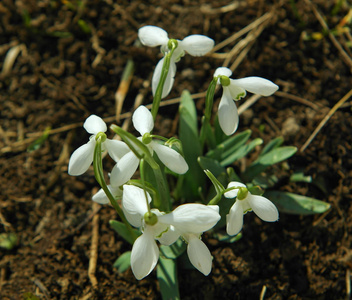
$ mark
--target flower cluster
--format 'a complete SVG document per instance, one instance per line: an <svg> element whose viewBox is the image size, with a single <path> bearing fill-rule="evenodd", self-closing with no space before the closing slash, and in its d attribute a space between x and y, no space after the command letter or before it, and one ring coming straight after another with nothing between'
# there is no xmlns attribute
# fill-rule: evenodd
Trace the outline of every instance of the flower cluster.
<svg viewBox="0 0 352 300"><path fill-rule="evenodd" d="M131 268L136 278L141 279L151 273L159 259L159 249L157 241L162 245L170 246L180 238L187 243L187 254L192 265L206 276L210 273L212 266L212 257L210 251L201 239L203 233L213 228L221 218L218 205L187 203L178 206L170 212L166 207L171 207L170 195L166 194L169 189L166 182L166 178L157 161L177 175L187 174L189 167L181 151L175 150L168 139L153 134L155 115L144 106L139 106L132 115L133 127L141 134L138 138L124 131L116 131L124 141L108 139L106 135L107 127L105 123L100 117L93 115L87 118L83 126L91 136L88 142L73 152L68 165L68 174L76 176L83 174L93 162L95 175L102 188L92 199L101 204L112 204L124 222L126 227L131 229L131 225L139 229L141 233L134 241L131 254ZM145 46L161 46L161 51L164 55L155 68L152 85L154 95L163 76L165 78L161 98L166 97L172 88L176 71L176 64L186 52L194 56L203 56L213 48L214 40L202 35L191 35L182 40L169 39L167 32L157 26L143 26L138 33L139 38ZM236 105L233 100L238 100L245 96L247 91L268 97L277 90L278 86L266 79L258 77L248 77L236 80L228 78L232 75L231 70L221 67L214 72L213 87L221 83L223 91L218 110L218 114L220 126L226 135L231 135L237 130L239 118ZM226 189L219 183L216 200L236 199L226 217L226 228L228 235L237 235L243 227L243 215L252 210L262 221L273 222L279 219L278 210L270 200L254 192L241 182L230 182ZM115 163L110 175L110 185L106 185L101 168L101 151L107 151ZM154 185L145 182L144 165L147 161L155 176ZM131 180L137 169L140 165L141 180ZM162 201L168 201L168 205L162 206L155 200L163 197ZM169 64L164 65L167 54ZM120 205L115 199L123 200ZM152 196L148 191L154 192Z"/></svg>

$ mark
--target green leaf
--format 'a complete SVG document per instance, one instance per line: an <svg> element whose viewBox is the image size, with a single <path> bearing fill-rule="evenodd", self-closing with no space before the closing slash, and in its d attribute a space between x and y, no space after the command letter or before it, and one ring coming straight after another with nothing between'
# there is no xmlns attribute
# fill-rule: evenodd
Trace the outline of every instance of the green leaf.
<svg viewBox="0 0 352 300"><path fill-rule="evenodd" d="M49 136L51 128L49 125L48 127L46 127L42 135L43 136L41 136L28 146L27 151L27 152L31 152L36 150L40 148L42 146Z"/></svg>
<svg viewBox="0 0 352 300"><path fill-rule="evenodd" d="M240 233L234 236L230 236L225 233L226 232L218 231L218 232L213 234L213 237L217 239L219 240L217 241L229 243L233 243L241 239L242 237L242 233Z"/></svg>
<svg viewBox="0 0 352 300"><path fill-rule="evenodd" d="M0 236L0 247L9 250L13 249L16 245L18 240L17 235L14 233L1 233Z"/></svg>
<svg viewBox="0 0 352 300"><path fill-rule="evenodd" d="M259 185L261 188L266 189L271 188L276 184L277 184L279 180L276 175L270 175L264 174L266 175L257 175L252 181L253 185Z"/></svg>
<svg viewBox="0 0 352 300"><path fill-rule="evenodd" d="M113 229L124 239L129 243L133 245L134 241L134 239L131 235L125 224L119 221L115 220L110 220L109 223L112 228ZM137 236L139 236L141 234L138 230L134 229L133 229L136 235Z"/></svg>
<svg viewBox="0 0 352 300"><path fill-rule="evenodd" d="M290 181L293 182L301 182L310 183L312 182L312 178L311 176L307 176L303 173L305 172L300 171L298 172L293 173L290 177Z"/></svg>
<svg viewBox="0 0 352 300"><path fill-rule="evenodd" d="M189 167L188 172L184 176L183 186L181 192L185 197L199 196L199 187L203 187L205 183L205 176L202 170L198 164L197 159L202 153L198 132L197 114L193 99L188 91L184 91L181 97L181 101L179 109L180 117L179 136L183 146L184 157Z"/></svg>
<svg viewBox="0 0 352 300"><path fill-rule="evenodd" d="M130 267L131 251L126 251L126 252L119 256L115 262L114 261L113 267L116 268L119 273L123 273L124 272Z"/></svg>
<svg viewBox="0 0 352 300"><path fill-rule="evenodd" d="M260 157L273 150L273 149L277 148L282 145L284 141L283 137L277 137L266 144L263 148L259 156Z"/></svg>
<svg viewBox="0 0 352 300"><path fill-rule="evenodd" d="M222 160L226 158L243 145L244 145L249 138L251 134L251 130L246 130L242 132L234 135L228 138L217 146L216 148L211 150L207 152L206 156L210 158L219 159L217 160Z"/></svg>
<svg viewBox="0 0 352 300"><path fill-rule="evenodd" d="M313 198L295 194L293 193L277 191L268 191L263 195L272 201L276 205L280 212L289 213L289 214L308 215L322 213L330 209L330 204Z"/></svg>
<svg viewBox="0 0 352 300"><path fill-rule="evenodd" d="M296 153L297 149L296 147L290 146L284 146L286 147L282 147L276 148L274 149L262 156L258 157L258 159L251 164L244 173L244 177L248 180L245 181L251 181L254 177L262 172L268 167L289 158L290 157Z"/></svg>
<svg viewBox="0 0 352 300"><path fill-rule="evenodd" d="M217 177L222 173L226 173L226 171L224 167L222 167L218 161L214 159L207 157L198 157L198 162L202 169L204 170L208 170L216 177Z"/></svg>
<svg viewBox="0 0 352 300"><path fill-rule="evenodd" d="M179 238L175 243L169 246L161 245L160 248L161 255L162 255L166 258L171 259L175 259L181 255L186 249L186 244Z"/></svg>
<svg viewBox="0 0 352 300"><path fill-rule="evenodd" d="M242 158L255 148L257 146L262 144L263 142L263 140L259 138L256 138L249 143L245 145L243 145L238 149L233 152L219 163L221 166L225 166L229 165L238 160Z"/></svg>
<svg viewBox="0 0 352 300"><path fill-rule="evenodd" d="M164 258L160 255L159 262L157 268L157 276L160 288L162 299L166 300L170 299L175 300L179 300L180 298L178 283L177 276L177 271L176 260Z"/></svg>

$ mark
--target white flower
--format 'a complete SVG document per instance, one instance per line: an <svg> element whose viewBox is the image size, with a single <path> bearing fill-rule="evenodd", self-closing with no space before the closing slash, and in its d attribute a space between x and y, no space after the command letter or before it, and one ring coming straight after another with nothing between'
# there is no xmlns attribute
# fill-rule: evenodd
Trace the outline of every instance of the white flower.
<svg viewBox="0 0 352 300"><path fill-rule="evenodd" d="M150 196L147 192L147 198L146 200L144 190L135 186L129 185L124 185L123 188L122 209L128 222L135 227L139 228L143 231L142 235L137 238L133 245L131 253L131 268L134 275L139 280L147 276L154 268L158 261L159 255L159 249L156 243L155 239L165 231L167 231L167 225L158 222L154 225L149 225L144 222L144 216L148 211L147 200L149 204L151 200ZM157 215L161 214L157 209L150 210Z"/></svg>
<svg viewBox="0 0 352 300"><path fill-rule="evenodd" d="M143 189L130 185L124 185L123 190L122 208L127 219L130 224L141 229L143 233L135 242L132 248L131 259L131 267L134 274L137 279L141 279L148 275L154 268L158 260L159 254L159 250L155 241L157 240L164 245L171 245L178 239L180 235L188 242L187 251L191 263L201 272L206 275L210 274L212 262L211 254L206 245L201 241L200 237L203 232L212 228L220 220L219 210L219 206L208 206L201 204L185 204L178 207L172 212L167 214L163 213L156 209L151 209L151 212L157 216L157 222L153 225L146 224L144 217L148 210L148 206ZM150 196L147 192L147 197L148 203L152 202Z"/></svg>
<svg viewBox="0 0 352 300"><path fill-rule="evenodd" d="M248 212L253 210L258 217L264 221L270 222L274 222L278 220L279 216L278 211L276 207L271 201L264 197L256 195L252 195L249 191L247 195L244 199L240 200L237 197L236 201L231 208L229 214L226 216L227 220L227 231L228 235L234 235L238 234L241 230L243 225L243 215ZM238 196L239 189L235 189L223 194L227 198L234 198ZM227 187L228 188L235 187L246 188L245 184L238 182L230 182Z"/></svg>
<svg viewBox="0 0 352 300"><path fill-rule="evenodd" d="M163 235L167 236L171 232L176 232L184 238L188 244L187 251L188 256L192 265L205 275L210 273L212 265L212 257L210 252L206 245L200 239L202 233L214 227L221 217L219 214L219 207L215 205L209 206L201 204L192 203L178 206L175 210L170 213L162 215L158 218L159 222L171 225L172 230L170 230Z"/></svg>
<svg viewBox="0 0 352 300"><path fill-rule="evenodd" d="M184 54L186 52L193 56L202 56L209 52L214 46L214 41L210 38L203 35L190 35L181 41L177 39L178 45L171 58L169 71L163 89L162 98L166 97L169 93L173 85L176 69L176 64ZM160 27L148 25L139 29L138 36L142 44L150 47L161 46L161 51L164 53L169 51L168 46L169 39L168 37L168 33ZM164 57L158 63L155 69L152 81L152 90L154 95L160 80Z"/></svg>
<svg viewBox="0 0 352 300"><path fill-rule="evenodd" d="M82 174L87 171L87 170L93 161L94 151L96 143L96 139L95 138L98 133L103 133L107 131L107 127L104 121L99 117L95 115L92 115L86 119L83 126L89 134L93 134L90 138L89 142L76 149L71 156L69 161L68 172L70 175L77 176ZM106 149L111 157L116 161L117 161L129 151L129 149L126 144L120 141L107 139L102 143L102 150Z"/></svg>
<svg viewBox="0 0 352 300"><path fill-rule="evenodd" d="M162 145L155 141L151 141L147 146L151 152L155 151L162 163L172 171L178 174L183 174L187 172L188 166L183 156L176 151L169 147ZM139 164L139 159L131 150L121 158L112 170L111 177L111 181L116 186L122 185L130 179L136 170ZM151 132L154 126L154 123L152 115L148 109L144 106L139 106L134 113L132 117L132 121L135 128L142 136Z"/></svg>
<svg viewBox="0 0 352 300"><path fill-rule="evenodd" d="M223 131L226 135L230 135L234 133L237 129L239 120L238 113L236 105L233 100L238 100L246 95L246 91L264 96L268 96L272 94L278 90L278 86L272 82L266 79L259 77L252 76L254 77L247 77L240 79L229 79L229 85L223 85L223 95L222 95L218 110L218 116L220 125ZM214 77L221 76L229 77L232 75L232 71L229 69L224 67L220 67L214 72ZM219 84L221 81L219 78Z"/></svg>

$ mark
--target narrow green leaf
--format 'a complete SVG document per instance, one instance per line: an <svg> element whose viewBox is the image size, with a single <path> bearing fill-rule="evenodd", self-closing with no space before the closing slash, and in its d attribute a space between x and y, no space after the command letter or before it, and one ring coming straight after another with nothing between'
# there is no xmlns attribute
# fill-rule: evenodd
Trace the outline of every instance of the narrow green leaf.
<svg viewBox="0 0 352 300"><path fill-rule="evenodd" d="M185 198L186 197L198 196L199 192L199 187L203 187L205 182L205 176L202 170L198 164L197 159L201 154L201 147L198 134L197 115L195 104L188 91L184 91L181 97L181 101L179 109L180 117L179 136L183 146L184 157L189 166L189 170L184 176L183 186L181 192Z"/></svg>
<svg viewBox="0 0 352 300"><path fill-rule="evenodd" d="M226 171L224 167L222 167L218 161L214 159L207 157L201 156L203 157L198 157L198 162L203 170L208 170L216 177L217 177L222 173L226 173Z"/></svg>
<svg viewBox="0 0 352 300"><path fill-rule="evenodd" d="M129 231L124 223L121 222L116 220L110 220L109 223L112 228L113 229L124 239L129 243L132 244L134 243L134 238ZM134 229L133 229L137 237L141 234L140 233L138 230Z"/></svg>
<svg viewBox="0 0 352 300"><path fill-rule="evenodd" d="M268 175L264 174L266 175L257 175L254 179L253 177L252 183L255 185L259 185L261 188L266 189L274 187L274 185L278 183L279 180L277 176L275 175Z"/></svg>
<svg viewBox="0 0 352 300"><path fill-rule="evenodd" d="M234 236L230 236L225 233L226 232L219 231L218 232L213 234L213 237L217 239L218 241L223 242L229 243L233 243L241 239L242 237L242 233L240 233Z"/></svg>
<svg viewBox="0 0 352 300"><path fill-rule="evenodd" d="M300 171L301 172L296 172L291 175L290 177L290 181L293 182L301 182L310 183L312 182L312 178L313 177L304 175L304 172Z"/></svg>
<svg viewBox="0 0 352 300"><path fill-rule="evenodd" d="M277 148L282 145L284 141L283 137L277 137L266 144L263 148L259 156L260 157L273 150L273 149Z"/></svg>
<svg viewBox="0 0 352 300"><path fill-rule="evenodd" d="M159 262L157 266L157 276L159 284L162 297L163 300L167 300L169 299L176 300L180 299L179 289L178 285L177 272L176 260L159 257Z"/></svg>
<svg viewBox="0 0 352 300"><path fill-rule="evenodd" d="M175 243L169 246L161 245L160 248L161 255L162 255L166 258L171 259L175 259L181 255L186 249L187 246L183 240L179 238Z"/></svg>
<svg viewBox="0 0 352 300"><path fill-rule="evenodd" d="M234 162L242 158L255 148L257 146L262 144L263 142L263 140L259 138L256 138L249 143L245 145L243 145L238 149L221 161L220 164L221 166L225 166L230 165Z"/></svg>
<svg viewBox="0 0 352 300"><path fill-rule="evenodd" d="M126 251L126 252L119 256L115 262L114 261L113 267L116 268L119 273L122 273L126 271L130 266L131 251Z"/></svg>
<svg viewBox="0 0 352 300"><path fill-rule="evenodd" d="M277 207L281 212L292 214L305 215L309 215L313 214L322 213L330 209L330 204L313 198L295 194L286 192L276 191L268 191L263 195L272 201Z"/></svg>
<svg viewBox="0 0 352 300"><path fill-rule="evenodd" d="M44 131L42 135L43 136L41 136L28 146L27 151L27 152L31 152L36 150L40 148L42 146L49 136L51 129L51 128L49 125Z"/></svg>
<svg viewBox="0 0 352 300"><path fill-rule="evenodd" d="M297 149L296 147L290 146L284 146L286 147L282 147L276 148L274 149L262 156L258 157L258 159L251 164L244 173L244 177L248 180L246 181L251 181L254 177L262 172L268 167L289 158L290 157L296 153Z"/></svg>
<svg viewBox="0 0 352 300"><path fill-rule="evenodd" d="M251 134L251 130L246 130L242 132L234 135L230 137L221 143L214 149L211 150L207 152L206 156L212 158L219 159L217 160L222 160L226 158L243 145L244 145L249 138Z"/></svg>

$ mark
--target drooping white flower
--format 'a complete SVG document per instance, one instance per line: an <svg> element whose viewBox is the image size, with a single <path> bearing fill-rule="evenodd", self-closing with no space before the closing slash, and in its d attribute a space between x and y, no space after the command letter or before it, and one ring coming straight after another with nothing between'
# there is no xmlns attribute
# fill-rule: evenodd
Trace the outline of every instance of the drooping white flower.
<svg viewBox="0 0 352 300"><path fill-rule="evenodd" d="M164 165L177 174L183 174L188 171L188 166L183 156L171 148L152 140L150 143L146 144L151 153L155 152ZM139 159L131 150L121 158L112 170L111 176L111 180L116 186L124 184L128 180L129 180L136 170L139 164ZM134 113L132 117L132 121L135 128L142 136L151 132L154 127L154 123L152 115L148 109L144 106L139 106Z"/></svg>
<svg viewBox="0 0 352 300"><path fill-rule="evenodd" d="M107 127L104 121L99 117L95 115L92 115L86 119L83 126L88 133L92 134L89 140L89 142L76 149L71 156L69 161L68 172L70 175L77 176L85 173L93 161L94 151L96 143L96 134L107 132ZM129 151L129 149L125 143L117 140L106 139L106 140L102 142L102 150L106 149L111 157L116 161L117 161Z"/></svg>
<svg viewBox="0 0 352 300"><path fill-rule="evenodd" d="M176 64L185 53L186 52L193 56L202 56L209 52L214 46L214 41L210 38L203 35L190 35L181 41L177 39L178 45L171 58L169 70L163 89L162 98L166 97L169 93L173 85L176 72ZM148 25L139 29L138 36L142 44L150 47L161 46L161 50L164 54L169 51L168 46L169 39L166 31L159 27ZM160 80L164 57L158 63L153 74L152 85L153 96L154 95Z"/></svg>
<svg viewBox="0 0 352 300"><path fill-rule="evenodd" d="M170 213L162 215L158 218L160 222L171 225L172 227L172 231L176 232L186 240L187 244L187 253L192 265L205 275L210 273L212 265L212 257L210 252L206 245L201 240L201 234L215 226L216 223L220 220L219 209L217 205L208 206L201 204L192 203L188 204L184 204L179 206ZM163 235L167 236L170 232L167 232Z"/></svg>
<svg viewBox="0 0 352 300"><path fill-rule="evenodd" d="M218 83L221 83L223 88L223 94L220 101L218 111L218 115L220 126L226 135L231 135L236 131L239 121L238 113L236 105L233 100L238 100L246 95L246 91L264 96L269 96L278 90L278 86L269 80L259 77L253 76L240 79L230 79L232 72L229 68L221 67L214 72L214 77L223 76L228 78L228 81L219 79Z"/></svg>
<svg viewBox="0 0 352 300"><path fill-rule="evenodd" d="M238 199L239 189L235 189L223 194L227 198L233 198L237 197L236 201L231 208L228 215L226 216L227 220L227 231L228 235L234 235L238 234L241 230L243 225L243 215L250 211L254 211L257 216L264 221L269 222L274 222L278 220L279 216L278 210L274 204L269 200L265 197L251 194L247 189L248 192L244 199ZM246 186L242 183L238 182L230 182L227 187L228 188L234 187L245 188L246 190Z"/></svg>
<svg viewBox="0 0 352 300"><path fill-rule="evenodd" d="M144 217L148 210L147 200L150 204L151 200L150 195L146 192L147 198L145 196L144 190L135 186L129 185L123 185L122 209L128 222L135 227L139 228L143 231L142 235L137 238L133 245L131 253L131 268L134 275L139 280L147 276L154 268L158 261L159 255L159 249L155 241L163 232L167 231L167 225L158 222L153 225L145 224ZM157 210L152 208L151 212L157 215L157 216L162 214Z"/></svg>
<svg viewBox="0 0 352 300"><path fill-rule="evenodd" d="M97 193L93 195L92 200L100 204L109 204L110 202L108 198L103 189L100 189ZM121 189L120 190L120 186L109 185L107 186L111 194L116 198L121 198L123 193Z"/></svg>

